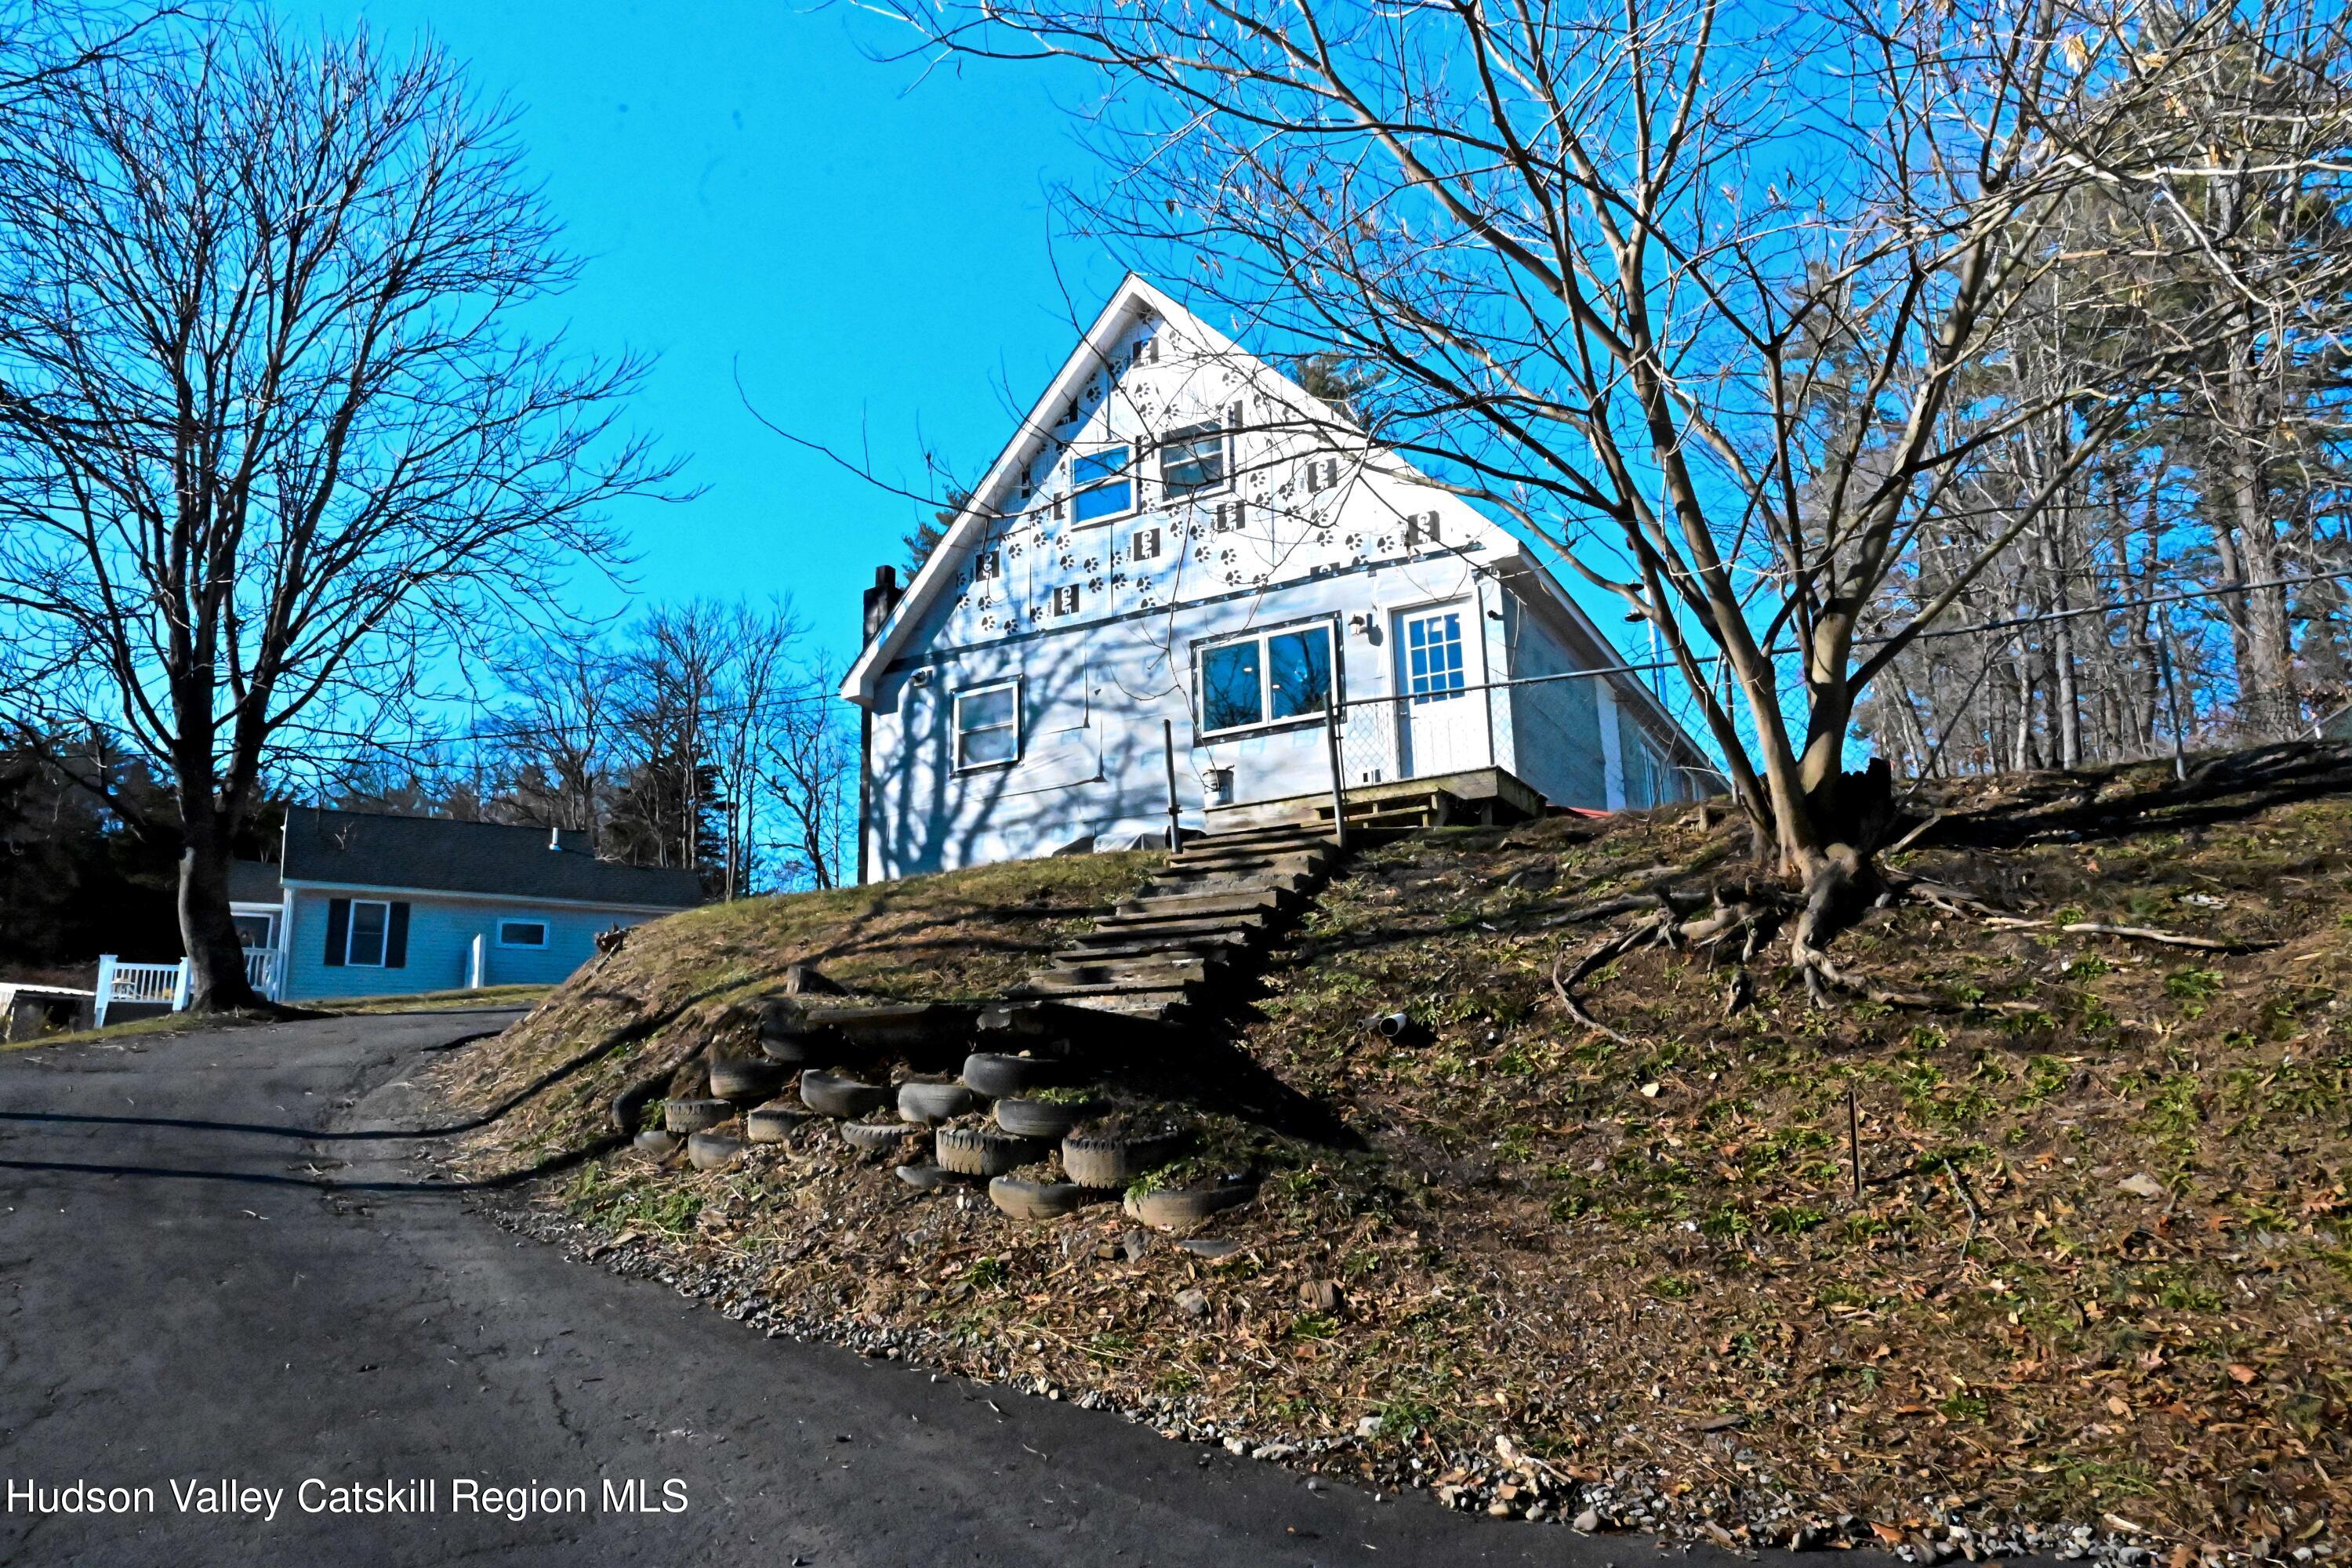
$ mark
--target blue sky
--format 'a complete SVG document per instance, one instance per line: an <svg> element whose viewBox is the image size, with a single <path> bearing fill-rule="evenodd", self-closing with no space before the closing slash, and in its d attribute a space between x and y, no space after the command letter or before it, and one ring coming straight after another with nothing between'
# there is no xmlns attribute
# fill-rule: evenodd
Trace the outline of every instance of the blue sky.
<svg viewBox="0 0 2352 1568"><path fill-rule="evenodd" d="M468 65L478 87L511 97L534 170L589 269L550 318L588 346L650 350L660 361L635 412L636 423L692 457L686 476L707 489L688 504L632 506L620 514L641 557L631 576L643 598L790 595L835 651L855 647L858 594L878 563L898 561L916 509L763 430L738 397L736 372L763 415L799 434L869 453L877 468L919 481L919 453L929 445L969 475L983 466L1013 427L1005 387L1025 405L1070 347L1072 310L1089 318L1119 273L1112 260L1075 242L1054 243L1048 187L1086 176L1087 163L1041 71L1015 67L924 74L916 63L876 64L860 49L890 40L880 22L841 7L811 12L781 4L621 4L607 0L367 0L315 13L331 29L365 24L387 43L429 31ZM601 590L580 596L607 609L619 598Z"/></svg>

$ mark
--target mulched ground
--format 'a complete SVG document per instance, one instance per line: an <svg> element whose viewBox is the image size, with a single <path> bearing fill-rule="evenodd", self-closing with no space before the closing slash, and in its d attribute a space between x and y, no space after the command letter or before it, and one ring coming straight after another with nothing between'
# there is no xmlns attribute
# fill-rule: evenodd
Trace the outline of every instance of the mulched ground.
<svg viewBox="0 0 2352 1568"><path fill-rule="evenodd" d="M1943 816L1895 866L1979 892L2025 925L1919 904L1874 911L1833 952L1874 984L1929 994L1933 1006L1813 1008L1771 952L1752 966L1754 1005L1726 1018L1727 972L1679 952L1637 950L1593 978L1585 1004L1630 1045L1574 1026L1550 991L1552 964L1609 930L1566 921L1582 904L1648 887L1738 840L1733 826L1674 813L1437 834L1363 855L1283 949L1241 1039L1249 1058L1344 1131L1318 1140L1216 1114L1194 1168L1247 1163L1267 1177L1259 1203L1203 1227L1234 1250L1217 1260L1142 1236L1111 1206L1045 1226L1009 1222L972 1193L920 1196L817 1127L715 1176L621 1155L530 1194L514 1220L778 1326L1129 1411L1167 1430L1500 1514L1750 1542L1890 1544L1918 1557L2039 1548L2125 1559L2326 1558L2346 1499L2347 1155L2352 1155L2352 764L2335 752L2221 763L2185 787L2164 766L1924 793L1916 808ZM532 1051L485 1046L451 1098L478 1103L547 1058L595 985L539 1016ZM475 1169L560 1144L581 1122L549 1096L492 1128L468 1156ZM1130 1091L1206 1114L1215 1091L1139 1070ZM2061 930L2071 923L2127 926L2241 945L2214 952ZM1421 1027L1393 1043L1365 1026L1394 1008Z"/></svg>

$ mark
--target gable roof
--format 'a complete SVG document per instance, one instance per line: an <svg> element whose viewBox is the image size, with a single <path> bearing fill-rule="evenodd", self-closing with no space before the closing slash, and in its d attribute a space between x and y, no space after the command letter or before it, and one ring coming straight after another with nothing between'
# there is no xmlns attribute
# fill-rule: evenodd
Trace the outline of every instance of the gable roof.
<svg viewBox="0 0 2352 1568"><path fill-rule="evenodd" d="M1115 341L1128 322L1147 310L1176 324L1182 332L1223 353L1239 349L1139 275L1129 273L1022 421L1014 437L1006 445L909 584L898 605L847 671L839 695L860 704L871 702L880 677L934 598L954 585L964 562L982 538L996 511L995 503L1051 427L1053 408L1075 395L1088 376L1110 363Z"/></svg>
<svg viewBox="0 0 2352 1568"><path fill-rule="evenodd" d="M684 909L700 902L699 880L691 869L632 867L598 859L589 850L584 834L558 832L551 848L548 831L535 827L298 807L288 808L279 874L286 883L319 883L357 888L498 896L620 906Z"/></svg>
<svg viewBox="0 0 2352 1568"><path fill-rule="evenodd" d="M1091 375L1114 363L1117 342L1132 322L1148 312L1213 355L1236 357L1252 366L1251 374L1288 389L1301 405L1316 402L1295 379L1265 363L1139 274L1125 277L1020 424L887 617L847 671L838 694L855 703L870 704L883 676L935 600L956 590L966 559L984 542L990 523L1002 514L997 503L1056 425L1053 410L1073 398ZM1580 603L1517 538L1473 507L1471 513L1509 548L1509 561L1533 579L1555 613L1561 614L1612 664L1623 657ZM1614 683L1695 758L1706 753L1645 682L1627 679ZM1384 460L1410 475L1418 471L1391 451Z"/></svg>

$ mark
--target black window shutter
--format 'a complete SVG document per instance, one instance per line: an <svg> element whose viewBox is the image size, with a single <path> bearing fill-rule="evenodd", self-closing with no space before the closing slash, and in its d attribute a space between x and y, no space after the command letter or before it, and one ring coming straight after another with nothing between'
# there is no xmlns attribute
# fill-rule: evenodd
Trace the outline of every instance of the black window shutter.
<svg viewBox="0 0 2352 1568"><path fill-rule="evenodd" d="M341 966L345 964L348 942L351 900L330 899L323 963L329 966Z"/></svg>
<svg viewBox="0 0 2352 1568"><path fill-rule="evenodd" d="M411 907L406 901L394 901L390 906L390 914L384 963L387 968L404 968Z"/></svg>

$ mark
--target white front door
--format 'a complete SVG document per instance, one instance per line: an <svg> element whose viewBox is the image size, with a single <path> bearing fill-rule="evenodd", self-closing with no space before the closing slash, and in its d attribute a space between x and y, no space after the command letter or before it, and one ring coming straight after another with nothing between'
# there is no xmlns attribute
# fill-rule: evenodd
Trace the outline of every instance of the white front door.
<svg viewBox="0 0 2352 1568"><path fill-rule="evenodd" d="M1480 721L1486 706L1464 688L1473 682L1466 642L1475 635L1475 621L1469 605L1458 604L1398 614L1396 621L1397 691L1402 699L1399 742L1400 777L1431 776L1487 765L1489 759Z"/></svg>

